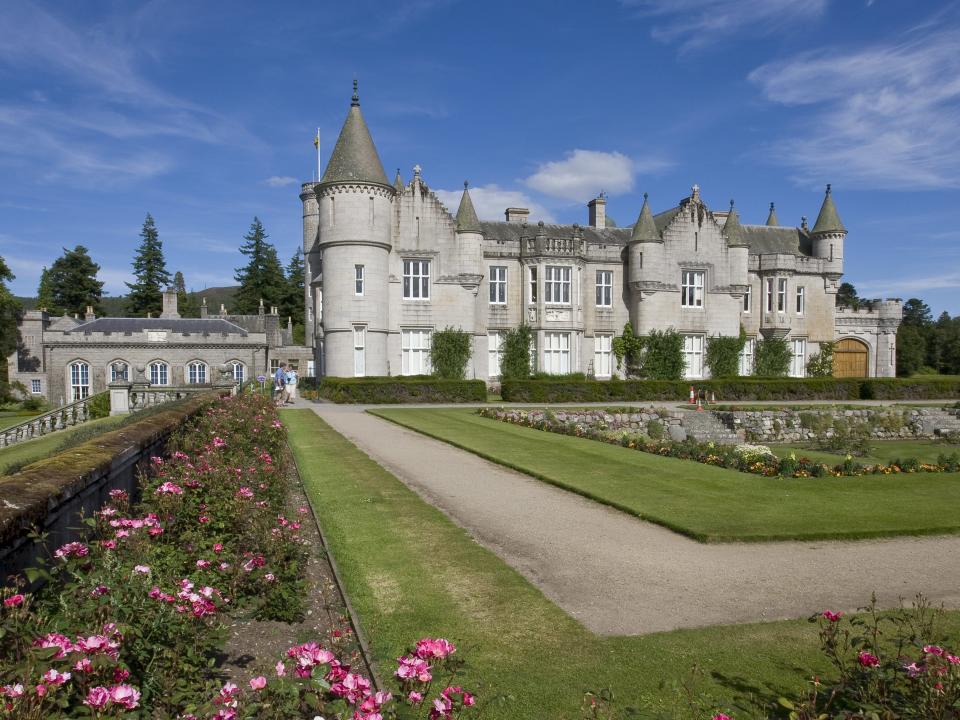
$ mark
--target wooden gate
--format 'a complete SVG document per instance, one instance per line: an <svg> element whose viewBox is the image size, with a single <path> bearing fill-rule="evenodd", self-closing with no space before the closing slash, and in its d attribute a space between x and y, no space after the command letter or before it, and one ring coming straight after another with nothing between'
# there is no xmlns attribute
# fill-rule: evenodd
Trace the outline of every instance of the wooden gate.
<svg viewBox="0 0 960 720"><path fill-rule="evenodd" d="M834 349L833 372L834 376L839 378L848 377L866 377L868 373L868 360L869 354L867 345L859 340L849 338L838 341Z"/></svg>

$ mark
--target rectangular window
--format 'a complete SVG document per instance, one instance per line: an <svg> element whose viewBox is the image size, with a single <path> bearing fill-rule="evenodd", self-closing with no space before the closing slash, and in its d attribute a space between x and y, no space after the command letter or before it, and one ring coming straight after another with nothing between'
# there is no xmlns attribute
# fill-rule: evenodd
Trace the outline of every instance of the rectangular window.
<svg viewBox="0 0 960 720"><path fill-rule="evenodd" d="M41 380L37 379L31 379L31 394L41 394L42 390L41 385Z"/></svg>
<svg viewBox="0 0 960 720"><path fill-rule="evenodd" d="M426 260L403 260L403 299L429 300L430 261Z"/></svg>
<svg viewBox="0 0 960 720"><path fill-rule="evenodd" d="M791 353L790 376L799 378L805 376L806 339L795 339L791 341Z"/></svg>
<svg viewBox="0 0 960 720"><path fill-rule="evenodd" d="M796 314L800 316L804 315L805 311L805 288L801 286L796 288Z"/></svg>
<svg viewBox="0 0 960 720"><path fill-rule="evenodd" d="M490 304L506 304L507 274L507 267L503 266L491 266L489 280L489 300Z"/></svg>
<svg viewBox="0 0 960 720"><path fill-rule="evenodd" d="M612 373L612 335L596 335L594 338L594 373L595 377L610 377Z"/></svg>
<svg viewBox="0 0 960 720"><path fill-rule="evenodd" d="M566 374L570 372L570 333L564 333L546 332L544 336L544 346L543 350L544 360L544 372L551 374Z"/></svg>
<svg viewBox="0 0 960 720"><path fill-rule="evenodd" d="M152 363L150 366L150 384L155 385L168 385L168 366L164 363Z"/></svg>
<svg viewBox="0 0 960 720"><path fill-rule="evenodd" d="M431 373L430 357L431 329L406 329L401 331L401 352L402 358L401 375L422 375Z"/></svg>
<svg viewBox="0 0 960 720"><path fill-rule="evenodd" d="M500 376L500 365L502 357L502 343L504 338L502 333L498 331L493 331L488 333L488 376L492 378Z"/></svg>
<svg viewBox="0 0 960 720"><path fill-rule="evenodd" d="M752 305L752 288L749 286L747 286L746 291L743 298L743 313L750 313Z"/></svg>
<svg viewBox="0 0 960 720"><path fill-rule="evenodd" d="M755 343L757 341L753 338L748 338L745 342L744 346L739 355L739 367L738 372L740 376L749 376L753 374L753 363Z"/></svg>
<svg viewBox="0 0 960 720"><path fill-rule="evenodd" d="M110 370L111 382L126 381L129 379L128 364L120 362L111 363Z"/></svg>
<svg viewBox="0 0 960 720"><path fill-rule="evenodd" d="M364 265L358 263L355 267L355 295L360 296L364 296Z"/></svg>
<svg viewBox="0 0 960 720"><path fill-rule="evenodd" d="M681 284L681 306L685 308L703 308L704 283L705 273L702 271L682 271Z"/></svg>
<svg viewBox="0 0 960 720"><path fill-rule="evenodd" d="M365 346L366 326L358 325L353 327L354 365L354 377L365 377Z"/></svg>
<svg viewBox="0 0 960 720"><path fill-rule="evenodd" d="M596 305L600 307L612 307L612 301L613 271L608 271L598 270L596 273Z"/></svg>
<svg viewBox="0 0 960 720"><path fill-rule="evenodd" d="M766 296L765 300L766 312L773 312L774 281L773 277L766 280Z"/></svg>
<svg viewBox="0 0 960 720"><path fill-rule="evenodd" d="M315 361L311 359L307 361L307 377L315 377L316 373Z"/></svg>
<svg viewBox="0 0 960 720"><path fill-rule="evenodd" d="M188 366L188 384L206 384L206 365L199 363L190 363Z"/></svg>
<svg viewBox="0 0 960 720"><path fill-rule="evenodd" d="M537 291L538 287L537 266L532 266L528 268L529 288L529 304L535 304L538 300L538 295Z"/></svg>
<svg viewBox="0 0 960 720"><path fill-rule="evenodd" d="M787 295L787 280L784 278L779 278L777 286L777 313L786 313Z"/></svg>
<svg viewBox="0 0 960 720"><path fill-rule="evenodd" d="M272 377L276 372L279 368L280 364L280 359L270 359L270 371Z"/></svg>
<svg viewBox="0 0 960 720"><path fill-rule="evenodd" d="M701 378L703 375L703 362L704 336L700 335L686 335L683 337L684 343L683 349L685 366L685 378Z"/></svg>
<svg viewBox="0 0 960 720"><path fill-rule="evenodd" d="M571 295L571 267L567 266L545 266L545 302L551 304L569 304Z"/></svg>

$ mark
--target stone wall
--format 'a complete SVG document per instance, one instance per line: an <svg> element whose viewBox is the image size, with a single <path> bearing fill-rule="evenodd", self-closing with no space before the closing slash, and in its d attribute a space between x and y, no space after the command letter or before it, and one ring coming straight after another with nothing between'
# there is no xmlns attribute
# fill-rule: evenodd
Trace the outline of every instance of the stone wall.
<svg viewBox="0 0 960 720"><path fill-rule="evenodd" d="M547 410L502 409L497 412L499 418L515 421L523 414L535 421L544 419L548 411L559 423L571 423L611 430L634 431L645 435L650 421L658 421L664 428L664 437L680 441L687 439L683 424L684 412L647 408L624 408L622 409L570 410Z"/></svg>
<svg viewBox="0 0 960 720"><path fill-rule="evenodd" d="M0 584L5 584L8 577L36 564L37 557L46 557L62 544L80 539L83 535L81 517L89 517L106 503L110 490L122 489L134 496L139 468L144 467L153 455L162 455L170 435L187 420L209 404L216 395L211 394L191 399L151 414L117 430L99 436L68 451L30 465L18 473L0 478ZM36 543L28 537L32 529L48 534L45 543Z"/></svg>

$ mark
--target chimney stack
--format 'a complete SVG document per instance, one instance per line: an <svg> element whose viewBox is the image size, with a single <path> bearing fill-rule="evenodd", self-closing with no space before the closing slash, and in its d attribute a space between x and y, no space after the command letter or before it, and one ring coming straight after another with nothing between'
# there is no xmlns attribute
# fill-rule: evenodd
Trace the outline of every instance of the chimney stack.
<svg viewBox="0 0 960 720"><path fill-rule="evenodd" d="M505 210L505 214L506 222L511 223L523 224L527 223L530 212L527 208L510 207Z"/></svg>
<svg viewBox="0 0 960 720"><path fill-rule="evenodd" d="M159 318L181 318L178 312L177 291L173 288L167 288L162 295L162 311Z"/></svg>
<svg viewBox="0 0 960 720"><path fill-rule="evenodd" d="M87 321L91 321L97 319L94 312L93 307L88 305L85 312L84 319Z"/></svg>
<svg viewBox="0 0 960 720"><path fill-rule="evenodd" d="M201 318L208 318L208 309L206 299L207 298L203 296L200 310L200 314Z"/></svg>
<svg viewBox="0 0 960 720"><path fill-rule="evenodd" d="M606 228L605 212L606 200L605 193L601 191L598 197L592 200L588 203L589 217L589 226L596 228Z"/></svg>

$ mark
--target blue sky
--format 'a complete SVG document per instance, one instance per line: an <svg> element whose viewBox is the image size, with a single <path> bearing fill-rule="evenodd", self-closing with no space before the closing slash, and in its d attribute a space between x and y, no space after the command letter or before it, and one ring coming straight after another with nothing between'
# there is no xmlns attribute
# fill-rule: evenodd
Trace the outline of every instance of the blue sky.
<svg viewBox="0 0 960 720"><path fill-rule="evenodd" d="M18 276L11 286L18 294L34 294L41 267L78 242L89 247L111 294L122 293L145 212L155 215L171 270L182 270L192 289L228 284L243 259L236 250L254 215L260 216L285 263L301 241L299 185L317 170L312 137L320 127L324 162L348 108L352 78L359 77L362 108L390 178L398 167L408 180L414 163L455 212L458 189L467 178L480 215L497 220L507 205L527 205L534 219L586 222L585 202L602 189L608 194L608 214L623 224L634 221L646 190L656 212L674 205L698 182L709 205L722 210L733 197L744 222L762 223L773 200L782 225L815 219L828 181L847 229L847 278L866 296L922 297L938 312L960 313L960 226L955 219L960 191L960 8L956 2L901 0L637 0L528 2L413 0L297 3L85 2L8 2L0 5L0 251Z"/></svg>

